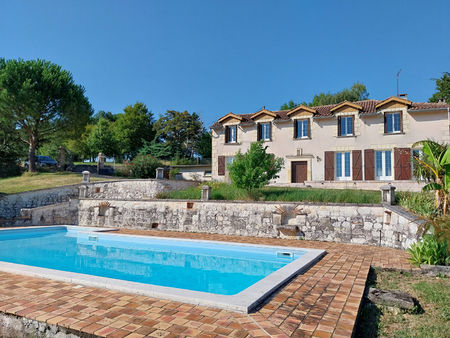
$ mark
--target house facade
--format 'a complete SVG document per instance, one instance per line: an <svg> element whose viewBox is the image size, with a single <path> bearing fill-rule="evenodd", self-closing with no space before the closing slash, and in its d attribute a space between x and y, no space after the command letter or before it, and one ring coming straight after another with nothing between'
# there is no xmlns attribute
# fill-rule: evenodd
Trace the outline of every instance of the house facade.
<svg viewBox="0 0 450 338"><path fill-rule="evenodd" d="M284 159L284 167L274 183L287 184L342 183L351 183L363 189L365 182L372 182L379 185L380 181L392 181L413 182L412 171L412 154L421 150L411 148L416 141L430 138L439 142L450 142L450 105L444 102L434 103L425 103L413 102L403 97L391 97L385 100L368 100L313 107L299 106L289 111L271 111L264 108L252 114L236 114L230 113L220 118L212 127L212 176L214 180L229 181L227 165L233 161L234 155L239 151L246 152L252 142L263 140L269 152Z"/></svg>

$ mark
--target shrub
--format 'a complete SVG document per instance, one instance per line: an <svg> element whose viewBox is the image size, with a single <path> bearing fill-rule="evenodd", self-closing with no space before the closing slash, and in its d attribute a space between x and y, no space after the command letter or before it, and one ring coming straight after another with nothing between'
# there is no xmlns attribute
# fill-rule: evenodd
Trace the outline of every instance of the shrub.
<svg viewBox="0 0 450 338"><path fill-rule="evenodd" d="M430 192L422 192L418 193L414 192L397 192L396 197L397 203L401 206L419 215L423 216L427 218L434 218L438 216L440 212L439 208L436 207L434 201L434 195Z"/></svg>
<svg viewBox="0 0 450 338"><path fill-rule="evenodd" d="M450 257L447 252L447 241L441 240L439 236L428 234L423 237L423 240L416 243L412 244L408 251L411 256L409 259L412 263L418 265L422 264L439 265L450 265Z"/></svg>
<svg viewBox="0 0 450 338"><path fill-rule="evenodd" d="M172 168L171 170L170 168L169 174L169 178L173 180L177 177L175 176L180 173L180 170L177 168Z"/></svg>
<svg viewBox="0 0 450 338"><path fill-rule="evenodd" d="M21 170L19 165L17 163L13 162L11 163L0 163L0 177L8 177L17 176L21 174Z"/></svg>
<svg viewBox="0 0 450 338"><path fill-rule="evenodd" d="M159 160L149 155L138 155L130 164L130 168L131 176L137 178L156 178L156 170L161 164Z"/></svg>

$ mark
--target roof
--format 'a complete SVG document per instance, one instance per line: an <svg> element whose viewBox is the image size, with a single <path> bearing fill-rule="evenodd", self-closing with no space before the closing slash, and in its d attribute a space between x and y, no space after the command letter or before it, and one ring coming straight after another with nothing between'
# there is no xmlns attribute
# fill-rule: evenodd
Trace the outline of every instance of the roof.
<svg viewBox="0 0 450 338"><path fill-rule="evenodd" d="M376 106L380 103L387 100L364 100L362 101L351 102L352 105L356 105L363 108L359 111L360 115L369 115L373 114L377 112ZM411 111L443 108L444 109L450 108L450 104L446 103L411 102L411 104L408 110ZM322 117L333 116L333 108L343 105L343 103L336 104L317 106L309 107L316 111L315 117ZM270 111L276 115L275 120L290 120L288 113L292 110L281 110L277 111ZM254 123L252 118L256 113L260 113L260 110L256 112L249 114L234 114L242 118L241 122L242 124L249 123ZM221 126L220 122L215 122L210 128L216 128Z"/></svg>

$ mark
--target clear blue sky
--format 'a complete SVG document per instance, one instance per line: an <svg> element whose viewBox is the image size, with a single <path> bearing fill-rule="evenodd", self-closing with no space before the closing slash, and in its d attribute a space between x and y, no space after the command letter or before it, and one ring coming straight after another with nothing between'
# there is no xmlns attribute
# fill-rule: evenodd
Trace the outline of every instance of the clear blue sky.
<svg viewBox="0 0 450 338"><path fill-rule="evenodd" d="M43 1L0 0L0 57L30 59L41 58L49 60L72 72L76 82L83 85L94 108L119 113L127 104L143 101L157 116L168 109L196 111L207 125L228 112L241 113L254 112L264 105L269 109L278 109L283 102L310 100L317 92L334 92L360 81L367 86L371 98L383 99L396 93L395 73L401 68L400 91L408 94L413 101L426 101L434 91L434 78L441 76L443 71L450 71L450 0L348 1L339 0L320 1L204 0L156 1L68 0Z"/></svg>

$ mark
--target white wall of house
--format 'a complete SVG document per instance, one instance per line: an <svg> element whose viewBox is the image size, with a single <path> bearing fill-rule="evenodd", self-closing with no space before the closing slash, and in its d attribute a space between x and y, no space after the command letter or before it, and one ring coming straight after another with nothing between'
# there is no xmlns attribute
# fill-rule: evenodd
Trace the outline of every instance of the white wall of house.
<svg viewBox="0 0 450 338"><path fill-rule="evenodd" d="M450 142L449 127L449 117L447 108L441 110L417 111L409 111L407 106L395 103L380 108L375 115L360 115L357 109L347 107L335 112L333 116L312 118L312 114L303 114L291 117L291 120L280 120L263 114L257 117L255 122L268 121L272 123L272 139L263 143L268 146L268 151L284 159L284 167L275 183L291 183L291 161L307 161L308 175L307 181L321 181L325 180L324 165L324 151L349 152L356 150L373 149L377 151L388 150L392 151L392 158L390 162L394 162L393 155L393 148L410 148L417 141L430 138L440 142ZM218 175L218 156L233 157L239 150L243 152L247 151L251 143L257 141L257 123L241 123L237 120L232 118L223 122L221 127L212 130L213 139L212 150L212 175L214 180L228 181L228 169L223 177ZM384 114L392 112L402 112L402 132L385 135ZM354 116L354 136L338 137L337 116L347 116L348 114ZM310 138L304 139L294 139L294 118L309 118L311 125ZM237 125L237 143L225 143L224 127L228 125ZM362 165L364 169L364 156ZM392 163L392 171L395 169Z"/></svg>

